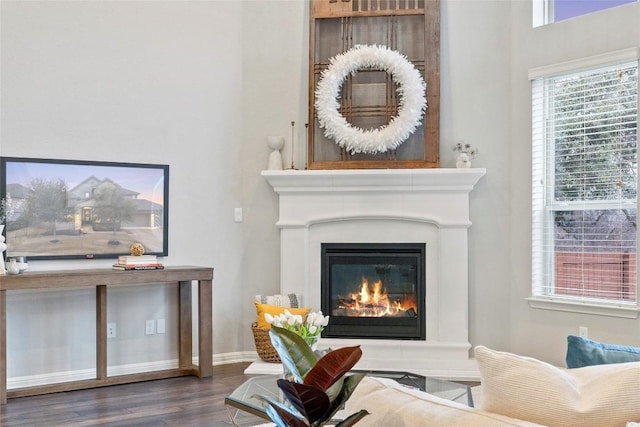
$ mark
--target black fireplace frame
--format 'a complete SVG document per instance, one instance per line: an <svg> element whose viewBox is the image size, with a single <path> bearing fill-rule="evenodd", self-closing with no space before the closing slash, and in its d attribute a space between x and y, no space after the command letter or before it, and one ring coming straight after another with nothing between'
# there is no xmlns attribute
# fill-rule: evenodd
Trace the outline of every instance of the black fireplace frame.
<svg viewBox="0 0 640 427"><path fill-rule="evenodd" d="M418 313L416 317L405 318L397 317L359 317L331 316L329 323L321 335L326 338L348 338L412 340L426 340L426 334L426 245L422 243L321 243L321 308L323 313L331 315L332 306L330 285L331 275L329 258L333 256L337 257L352 256L403 256L416 258L416 298L418 302ZM367 255L363 255L363 251L367 251Z"/></svg>

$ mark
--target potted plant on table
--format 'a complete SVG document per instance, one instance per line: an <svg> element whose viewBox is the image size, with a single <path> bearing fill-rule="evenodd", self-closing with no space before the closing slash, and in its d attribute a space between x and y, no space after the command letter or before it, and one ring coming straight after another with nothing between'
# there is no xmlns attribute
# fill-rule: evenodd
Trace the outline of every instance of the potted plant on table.
<svg viewBox="0 0 640 427"><path fill-rule="evenodd" d="M274 347L278 353L285 369L291 373L291 379L278 379L277 384L288 403L286 404L268 396L255 396L268 404L266 412L277 427L314 427L326 425L343 406L365 375L361 373L348 374L363 355L359 346L347 347L329 351L322 355L318 352L314 352L304 339L295 332L273 325L269 333ZM334 424L338 427L350 427L369 414L366 410L361 410Z"/></svg>
<svg viewBox="0 0 640 427"><path fill-rule="evenodd" d="M309 346L314 351L321 333L327 325L329 321L329 316L324 316L322 311L308 313L304 319L303 316L291 314L286 308L283 313L274 316L268 313L264 315L266 322L273 326L283 328L293 332L302 337Z"/></svg>

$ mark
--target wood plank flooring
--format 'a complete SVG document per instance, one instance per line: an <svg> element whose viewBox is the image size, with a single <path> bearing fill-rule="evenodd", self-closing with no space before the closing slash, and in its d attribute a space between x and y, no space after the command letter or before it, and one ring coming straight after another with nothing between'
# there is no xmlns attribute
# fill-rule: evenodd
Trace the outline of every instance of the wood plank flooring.
<svg viewBox="0 0 640 427"><path fill-rule="evenodd" d="M0 427L24 426L35 427L44 426L48 427L123 426L179 426L183 427L218 426L231 426L224 404L224 398L249 377L242 373L249 363L239 363L218 366L214 367L213 377L201 380L196 377L183 377L92 389L51 394L39 396L9 399L8 404L0 407Z"/></svg>

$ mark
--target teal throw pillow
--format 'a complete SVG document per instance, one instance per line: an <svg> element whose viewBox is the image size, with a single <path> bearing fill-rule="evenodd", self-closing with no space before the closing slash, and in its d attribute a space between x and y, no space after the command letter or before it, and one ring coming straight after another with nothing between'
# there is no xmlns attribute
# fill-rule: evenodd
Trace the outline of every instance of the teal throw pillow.
<svg viewBox="0 0 640 427"><path fill-rule="evenodd" d="M567 339L568 343L566 358L566 363L568 368L577 368L586 366L640 361L640 348L627 346L600 343L583 337L569 335Z"/></svg>

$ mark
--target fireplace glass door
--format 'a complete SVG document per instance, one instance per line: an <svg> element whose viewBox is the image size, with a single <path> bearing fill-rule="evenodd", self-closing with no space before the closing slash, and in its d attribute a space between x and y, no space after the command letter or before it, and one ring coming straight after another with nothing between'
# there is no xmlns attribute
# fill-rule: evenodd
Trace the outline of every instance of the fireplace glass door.
<svg viewBox="0 0 640 427"><path fill-rule="evenodd" d="M425 245L410 243L323 243L321 247L321 310L330 316L329 324L323 333L323 337L342 338L391 339L406 339L425 340Z"/></svg>

